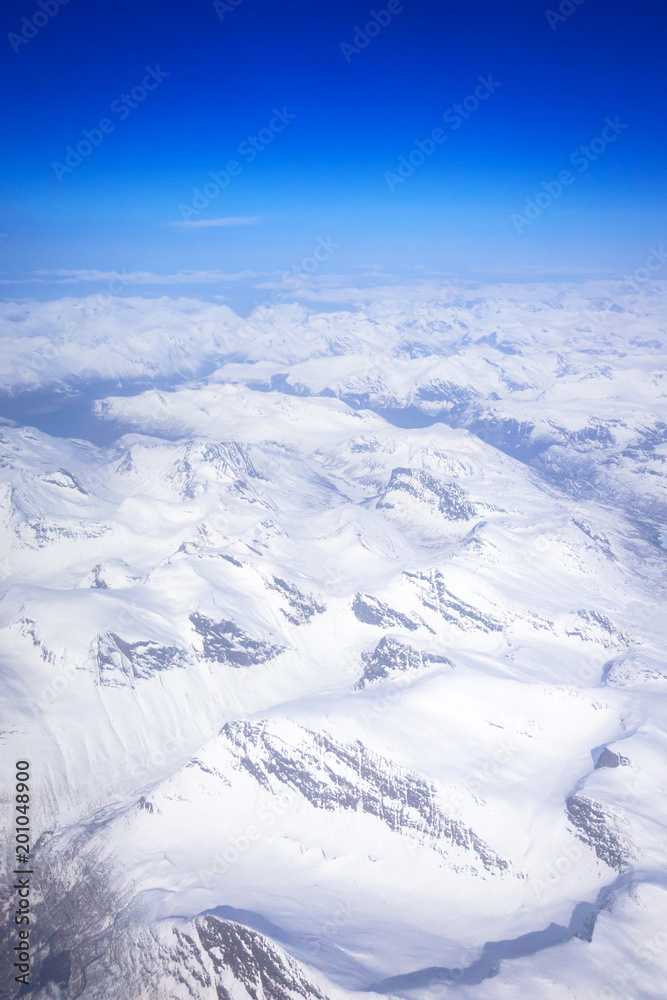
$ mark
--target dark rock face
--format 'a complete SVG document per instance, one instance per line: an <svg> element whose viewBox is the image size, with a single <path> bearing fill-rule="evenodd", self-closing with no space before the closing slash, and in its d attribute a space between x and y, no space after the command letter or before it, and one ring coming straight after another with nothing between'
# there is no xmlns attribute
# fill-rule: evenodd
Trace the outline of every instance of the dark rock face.
<svg viewBox="0 0 667 1000"><path fill-rule="evenodd" d="M299 997L305 1000L327 1000L318 988L304 976L296 962L258 933L241 925L221 920L213 916L206 916L194 920L197 938L211 960L216 978L226 971L232 973L236 980L243 984L253 1000L294 1000ZM221 1000L232 1000L232 996L218 980L218 994Z"/></svg>
<svg viewBox="0 0 667 1000"><path fill-rule="evenodd" d="M399 626L415 632L419 627L428 627L420 618L415 619L395 610L370 595L357 594L354 599L352 609L357 619L363 623L375 625L388 629Z"/></svg>
<svg viewBox="0 0 667 1000"><path fill-rule="evenodd" d="M62 488L72 489L85 496L88 495L88 491L84 488L76 476L65 469L61 468L56 472L45 477L44 481L48 484L58 486Z"/></svg>
<svg viewBox="0 0 667 1000"><path fill-rule="evenodd" d="M599 612L587 609L576 611L577 617L584 623L581 627L566 632L567 636L577 636L583 639L589 639L593 637L603 645L609 648L620 645L628 645L628 637L612 623L608 617Z"/></svg>
<svg viewBox="0 0 667 1000"><path fill-rule="evenodd" d="M93 568L92 575L93 577L91 587L95 589L110 589L108 585L101 576L102 568L100 563Z"/></svg>
<svg viewBox="0 0 667 1000"><path fill-rule="evenodd" d="M274 576L269 584L270 589L277 591L288 603L290 610L281 609L281 613L295 626L305 624L317 614L323 613L326 609L325 605L319 602L312 597L305 595L295 586Z"/></svg>
<svg viewBox="0 0 667 1000"><path fill-rule="evenodd" d="M245 492L248 486L248 480L263 480L264 478L254 466L247 446L232 442L211 442L191 441L184 445L178 452L164 478L167 483L184 499L192 499L208 490L208 479L213 476L214 481L231 482L236 492Z"/></svg>
<svg viewBox="0 0 667 1000"><path fill-rule="evenodd" d="M317 808L337 812L343 810L362 811L376 817L392 831L417 841L446 857L450 846L454 845L468 852L488 870L497 873L509 870L509 863L501 858L468 827L443 813L436 786L418 773L407 769L375 753L358 740L351 743L340 743L325 732L314 732L300 727L301 738L298 744L287 742L265 722L256 724L240 721L228 723L220 733L229 741L236 767L251 774L260 785L275 794L281 785L288 786Z"/></svg>
<svg viewBox="0 0 667 1000"><path fill-rule="evenodd" d="M96 539L110 532L110 526L90 519L88 520L71 518L66 526L44 516L27 517L17 528L17 536L30 548L43 548L64 539L69 540Z"/></svg>
<svg viewBox="0 0 667 1000"><path fill-rule="evenodd" d="M229 664L236 667L250 666L263 663L277 656L284 651L284 647L262 640L253 638L242 630L235 622L227 620L216 622L198 613L193 613L189 618L195 629L202 638L204 657L212 661Z"/></svg>
<svg viewBox="0 0 667 1000"><path fill-rule="evenodd" d="M636 685L652 684L656 682L663 683L667 675L664 660L649 656L637 651L632 651L613 658L605 664L602 673L602 685L607 686L624 688Z"/></svg>
<svg viewBox="0 0 667 1000"><path fill-rule="evenodd" d="M483 614L474 607L459 599L447 589L443 575L439 570L433 569L425 573L405 573L405 577L415 586L419 593L424 606L436 612L446 621L466 631L479 630L486 632L502 631L503 625L488 614Z"/></svg>
<svg viewBox="0 0 667 1000"><path fill-rule="evenodd" d="M376 505L380 509L384 508L391 509L395 506L393 499L402 492L434 506L449 520L468 520L475 516L476 510L467 498L468 494L455 483L447 483L425 471L403 468L397 468L392 471L389 484Z"/></svg>
<svg viewBox="0 0 667 1000"><path fill-rule="evenodd" d="M429 383L419 386L415 392L415 399L424 402L440 402L452 405L471 403L479 398L478 391L469 386L465 386L454 382L441 379L433 379Z"/></svg>
<svg viewBox="0 0 667 1000"><path fill-rule="evenodd" d="M368 683L386 678L394 674L417 671L434 663L444 664L453 667L452 662L447 657L434 654L425 654L415 649L408 644L386 635L380 641L373 652L366 655L366 661L363 673L356 685L356 689L363 689Z"/></svg>
<svg viewBox="0 0 667 1000"><path fill-rule="evenodd" d="M610 541L604 533L596 530L589 524L582 519L572 518L573 524L589 538L593 544L611 560L616 562L616 558L612 550Z"/></svg>
<svg viewBox="0 0 667 1000"><path fill-rule="evenodd" d="M299 964L269 938L236 922L209 913L192 919L172 917L159 921L147 920L131 905L132 887L123 887L127 875L120 866L99 857L91 847L92 829L86 829L65 844L52 841L37 851L41 873L40 894L35 903L36 918L31 934L32 971L30 995L37 1000L161 1000L239 1000L240 996L257 1000L328 1000ZM0 997L18 994L8 963L0 967ZM5 929L0 934L3 949L11 946Z"/></svg>
<svg viewBox="0 0 667 1000"><path fill-rule="evenodd" d="M615 768L619 766L626 766L630 763L627 758L610 750L606 747L599 756L595 764L596 769L607 767L611 768Z"/></svg>
<svg viewBox="0 0 667 1000"><path fill-rule="evenodd" d="M634 856L629 844L618 829L614 829L614 815L598 803L584 796L578 794L569 797L566 801L567 816L577 831L578 838L594 850L598 858L612 868L620 870L627 866Z"/></svg>
<svg viewBox="0 0 667 1000"><path fill-rule="evenodd" d="M74 949L47 958L42 962L34 995L37 1000L51 1000L56 996L75 996L83 1000L163 1000L168 997L178 997L182 1000L236 1000L242 995L257 1000L328 1000L299 964L265 936L240 924L211 915L187 920L166 920L150 925L139 924L107 931L93 941L81 940ZM62 993L58 990L69 987L71 992Z"/></svg>
<svg viewBox="0 0 667 1000"><path fill-rule="evenodd" d="M163 646L151 641L143 641L132 643L127 642L111 631L98 636L96 655L96 660L101 683L114 686L132 684L135 680L148 678L157 672L186 666L187 656L184 650L171 646Z"/></svg>
<svg viewBox="0 0 667 1000"><path fill-rule="evenodd" d="M26 638L30 639L34 647L39 651L41 659L52 664L56 663L56 657L54 652L48 649L45 643L38 633L37 624L33 619L27 618L23 618L17 623L22 635Z"/></svg>

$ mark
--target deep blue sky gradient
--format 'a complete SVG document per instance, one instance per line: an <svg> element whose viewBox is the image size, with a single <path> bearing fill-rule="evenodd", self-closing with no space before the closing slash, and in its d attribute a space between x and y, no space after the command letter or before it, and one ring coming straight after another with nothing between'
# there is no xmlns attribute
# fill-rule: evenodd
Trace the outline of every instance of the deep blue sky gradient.
<svg viewBox="0 0 667 1000"><path fill-rule="evenodd" d="M341 247L322 268L337 272L373 264L400 275L414 267L468 274L622 273L642 263L651 245L667 239L665 191L665 52L667 8L656 0L584 0L552 31L544 12L559 5L540 0L473 0L468 4L411 0L349 64L340 49L386 0L242 1L221 20L209 1L149 3L121 0L99 4L71 0L15 54L6 36L40 9L36 0L8 0L2 14L3 136L0 265L5 280L55 268L169 272L184 270L285 270L309 253L319 237L333 236ZM250 165L199 216L260 216L254 226L184 230L171 224L199 186L237 154L238 143L268 124L275 106L298 116ZM442 121L443 111L473 92L478 77L490 74L502 85L407 181L391 191L384 176ZM106 115L114 99L141 82L147 65L161 67L170 76L121 122L80 166L59 183L51 165ZM570 153L599 134L608 115L629 128L536 219L518 234L510 219L568 164ZM32 293L33 285L3 285L7 295Z"/></svg>

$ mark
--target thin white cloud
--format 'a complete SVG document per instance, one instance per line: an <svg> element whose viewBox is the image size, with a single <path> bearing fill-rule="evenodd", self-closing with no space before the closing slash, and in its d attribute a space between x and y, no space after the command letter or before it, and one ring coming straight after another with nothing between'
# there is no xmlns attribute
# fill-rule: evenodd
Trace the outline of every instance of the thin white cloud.
<svg viewBox="0 0 667 1000"><path fill-rule="evenodd" d="M536 273L523 274L520 280L509 275L486 274L482 269L453 280L443 274L429 272L410 276L386 274L381 271L351 274L308 274L279 271L245 271L229 273L216 270L186 271L164 274L147 271L126 272L106 270L60 269L34 271L31 277L12 278L0 276L0 286L50 285L54 288L76 286L97 285L93 293L106 292L113 295L142 294L133 290L138 287L168 286L197 288L207 286L213 291L231 293L234 286L253 290L267 298L267 304L299 301L305 303L337 303L341 305L381 302L412 301L450 301L457 290L462 293L473 288L481 289L490 283L494 286L498 282L518 287L532 285L542 279L547 285L550 281ZM592 267L589 274L581 273L581 279L589 281L600 277ZM67 294L94 294L82 288Z"/></svg>
<svg viewBox="0 0 667 1000"><path fill-rule="evenodd" d="M106 282L124 285L163 285L179 284L192 285L239 281L258 277L258 273L250 271L231 273L216 271L181 271L170 274L158 274L147 271L123 272L82 269L55 269L35 271L33 279L22 279L42 283L74 284L82 282Z"/></svg>
<svg viewBox="0 0 667 1000"><path fill-rule="evenodd" d="M167 225L175 226L180 228L193 229L215 227L222 227L245 226L255 225L261 221L261 217L257 216L251 217L227 217L208 219L168 222Z"/></svg>
<svg viewBox="0 0 667 1000"><path fill-rule="evenodd" d="M459 282L453 283L448 279L426 280L421 276L412 279L397 275L386 274L381 272L351 275L347 274L325 274L315 275L275 273L270 277L255 284L256 289L272 293L271 300L285 303L291 301L318 303L336 303L340 304L409 301L424 301L441 302L450 299L457 289L463 290L464 285Z"/></svg>

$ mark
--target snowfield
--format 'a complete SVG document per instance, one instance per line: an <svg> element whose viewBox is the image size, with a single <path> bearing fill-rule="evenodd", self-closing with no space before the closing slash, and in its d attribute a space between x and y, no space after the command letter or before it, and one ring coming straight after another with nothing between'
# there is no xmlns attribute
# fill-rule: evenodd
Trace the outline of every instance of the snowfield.
<svg viewBox="0 0 667 1000"><path fill-rule="evenodd" d="M667 676L664 611L667 523L666 284L621 292L595 284L499 286L417 302L380 302L322 314L294 304L262 309L243 321L227 307L182 299L4 303L0 308L5 403L57 413L76 399L90 401L77 433L59 436L18 417L0 425L2 742L5 761L32 761L33 866L37 874L34 1000L171 998L181 1000L324 1000L391 995L426 1000L664 1000L667 990L666 802Z"/></svg>

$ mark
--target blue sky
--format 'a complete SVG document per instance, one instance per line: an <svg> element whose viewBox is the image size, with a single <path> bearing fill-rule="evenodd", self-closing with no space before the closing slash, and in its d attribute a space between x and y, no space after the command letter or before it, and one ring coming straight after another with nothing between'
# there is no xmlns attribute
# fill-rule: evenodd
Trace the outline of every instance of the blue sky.
<svg viewBox="0 0 667 1000"><path fill-rule="evenodd" d="M10 0L4 5L2 83L4 92L0 266L5 296L82 294L103 286L111 272L129 274L127 293L228 295L239 274L284 274L311 257L321 239L338 245L317 267L319 273L353 273L374 268L391 275L440 272L466 278L623 274L641 264L651 246L666 240L664 47L667 10L655 0L637 0L632 5L607 0L444 3L431 0L272 2L257 0L92 4L76 0ZM179 279L141 281L141 273ZM189 280L182 272L198 272L207 278Z"/></svg>

